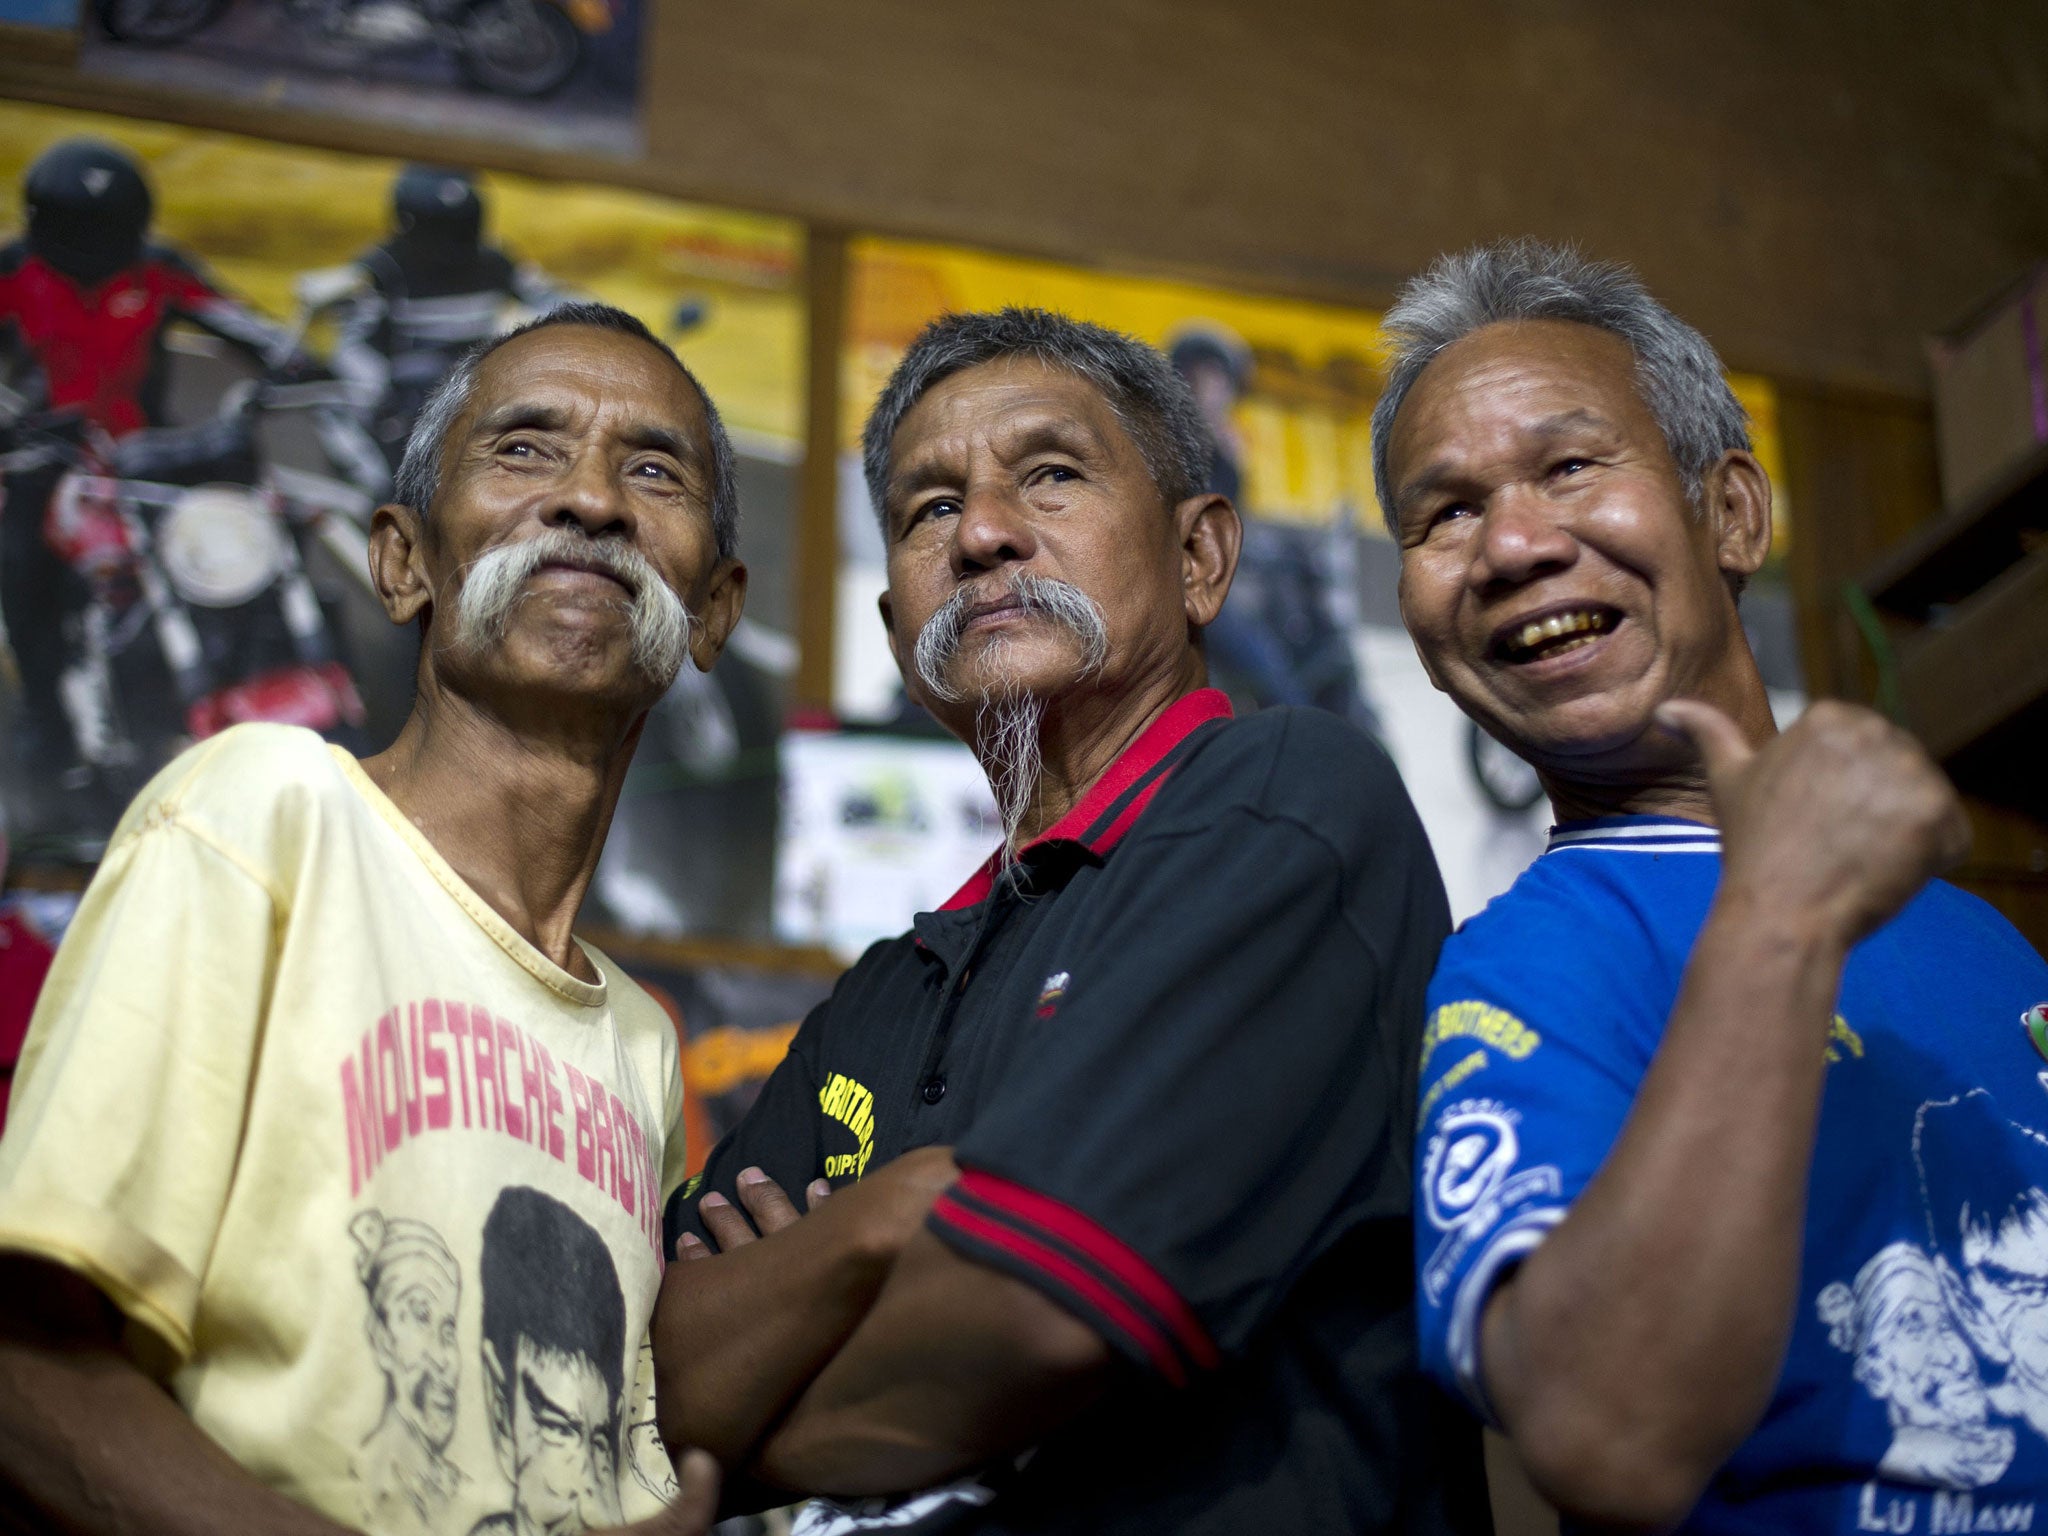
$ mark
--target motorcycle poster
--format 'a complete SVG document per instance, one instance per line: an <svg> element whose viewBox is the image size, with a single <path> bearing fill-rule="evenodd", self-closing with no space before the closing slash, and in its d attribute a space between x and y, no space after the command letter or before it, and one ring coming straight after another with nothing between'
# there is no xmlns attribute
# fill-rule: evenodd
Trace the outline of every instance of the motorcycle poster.
<svg viewBox="0 0 2048 1536"><path fill-rule="evenodd" d="M367 582L367 528L420 403L464 347L569 296L591 296L630 310L682 352L721 406L739 455L743 553L752 572L748 616L714 675L688 669L651 719L593 891L592 923L764 939L770 930L784 680L795 663L787 557L802 439L804 328L798 225L602 187L394 162L91 114L0 102L0 808L18 863L93 863L126 802L178 749L245 720L302 724L357 752L382 748L409 709L417 637L387 621Z"/></svg>
<svg viewBox="0 0 2048 1536"><path fill-rule="evenodd" d="M641 150L638 110L644 0L84 0L78 64L88 74L208 97L407 126L416 130L623 156Z"/></svg>

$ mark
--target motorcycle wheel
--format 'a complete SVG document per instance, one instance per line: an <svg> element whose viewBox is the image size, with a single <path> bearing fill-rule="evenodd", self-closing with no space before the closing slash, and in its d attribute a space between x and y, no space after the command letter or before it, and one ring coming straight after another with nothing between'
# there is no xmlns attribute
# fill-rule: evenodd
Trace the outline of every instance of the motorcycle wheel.
<svg viewBox="0 0 2048 1536"><path fill-rule="evenodd" d="M548 95L560 87L579 64L582 40L573 22L553 0L473 0L458 20L463 73L474 85L497 94L529 98Z"/></svg>
<svg viewBox="0 0 2048 1536"><path fill-rule="evenodd" d="M226 0L94 0L94 12L103 30L114 40L147 45L166 45L189 37L209 25L225 7Z"/></svg>

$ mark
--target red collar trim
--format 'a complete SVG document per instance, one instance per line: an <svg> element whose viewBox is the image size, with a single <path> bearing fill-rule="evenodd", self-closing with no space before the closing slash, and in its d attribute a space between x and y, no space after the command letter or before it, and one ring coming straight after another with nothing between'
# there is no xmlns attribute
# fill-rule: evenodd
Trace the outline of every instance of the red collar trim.
<svg viewBox="0 0 2048 1536"><path fill-rule="evenodd" d="M1124 836L1164 779L1153 782L1105 828L1095 826L1121 797L1185 739L1195 728L1209 721L1234 716L1228 697L1216 688L1204 688L1189 693L1173 703L1124 750L1067 814L1018 853L1054 842L1077 843L1098 855L1105 854ZM974 906L989 897L1004 855L999 847L939 910L948 911Z"/></svg>

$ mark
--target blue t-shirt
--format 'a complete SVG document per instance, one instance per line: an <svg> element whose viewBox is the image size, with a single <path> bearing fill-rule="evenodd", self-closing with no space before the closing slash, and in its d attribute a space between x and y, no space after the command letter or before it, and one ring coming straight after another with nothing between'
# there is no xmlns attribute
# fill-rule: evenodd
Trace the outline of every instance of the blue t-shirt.
<svg viewBox="0 0 2048 1536"><path fill-rule="evenodd" d="M1937 881L1850 955L1825 1050L1829 1064L1809 1191L1797 1314L1783 1373L1761 1424L1714 1479L1684 1529L1705 1532L1890 1532L1897 1536L2035 1529L2048 1477L2048 965L1985 903ZM1558 1224L1613 1145L1659 1042L1719 880L1719 840L1714 828L1668 818L1620 817L1564 826L1517 884L1448 940L1430 988L1419 1103L1416 1232L1423 1361L1489 1419L1477 1369L1478 1321L1490 1289Z"/></svg>

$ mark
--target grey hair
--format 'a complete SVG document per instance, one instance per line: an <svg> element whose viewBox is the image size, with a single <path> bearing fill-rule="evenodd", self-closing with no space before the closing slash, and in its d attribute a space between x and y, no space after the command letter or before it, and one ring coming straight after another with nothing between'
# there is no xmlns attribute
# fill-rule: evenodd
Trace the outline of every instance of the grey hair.
<svg viewBox="0 0 2048 1536"><path fill-rule="evenodd" d="M1026 357L1085 379L1101 393L1138 448L1168 507L1200 493L1208 481L1211 436L1190 388L1161 352L1123 333L1042 309L1010 307L1001 310L947 314L925 325L895 369L866 421L862 439L863 472L875 511L884 520L894 438L906 415L929 389L951 375L983 363L1010 357Z"/></svg>
<svg viewBox="0 0 2048 1536"><path fill-rule="evenodd" d="M1392 427L1407 394L1428 364L1452 343L1494 322L1567 320L1609 331L1628 343L1635 355L1638 390L1662 432L1690 505L1700 508L1704 477L1727 451L1751 449L1747 415L1725 380L1720 359L1704 336L1651 296L1630 268L1589 259L1571 248L1513 239L1439 257L1427 271L1405 284L1381 323L1393 350L1385 387L1372 415L1372 447L1375 487L1388 527L1396 526L1387 460Z"/></svg>
<svg viewBox="0 0 2048 1536"><path fill-rule="evenodd" d="M672 348L629 312L597 302L579 301L558 305L536 318L466 349L424 402L409 435L394 481L393 498L426 519L440 491L441 463L448 433L471 401L482 364L495 350L520 337L549 326L576 325L628 335L653 345L669 359L697 393L706 414L710 436L712 496L711 519L718 556L729 559L737 553L739 510L736 456L719 410L701 383Z"/></svg>

